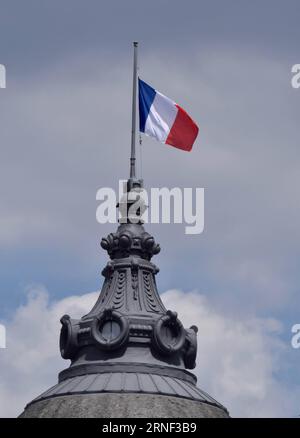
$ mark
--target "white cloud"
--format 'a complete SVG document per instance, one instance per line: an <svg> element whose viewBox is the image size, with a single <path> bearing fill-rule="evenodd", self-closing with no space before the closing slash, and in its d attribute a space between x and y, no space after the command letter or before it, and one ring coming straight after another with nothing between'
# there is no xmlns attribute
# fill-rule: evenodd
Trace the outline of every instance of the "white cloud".
<svg viewBox="0 0 300 438"><path fill-rule="evenodd" d="M198 338L199 346L196 372L199 386L204 389L228 407L232 416L293 416L297 414L300 391L296 388L290 390L277 379L276 375L282 364L286 348L291 348L280 341L281 323L273 319L247 319L240 317L232 318L215 309L204 296L194 292L186 293L176 290L171 290L161 295L166 307L179 312L179 316L186 326L196 324L199 328ZM60 325L59 320L62 315L67 313L74 317L80 317L91 308L97 298L98 292L66 298L50 304L47 291L41 287L29 289L27 303L16 311L11 321L7 323L7 350L0 350L1 381L0 400L0 416L16 416L21 412L26 404L40 393L56 383L57 373L69 364L61 359L58 350L58 340Z"/></svg>
<svg viewBox="0 0 300 438"><path fill-rule="evenodd" d="M298 199L299 175L298 120L298 101L290 84L290 70L279 60L249 49L201 46L198 50L182 54L179 49L168 51L168 63L164 47L142 55L140 76L180 103L200 124L200 134L192 154L186 154L143 137L143 174L146 186L191 187L205 187L205 230L201 236L186 236L182 225L152 227L177 273L181 255L184 260L188 252L193 261L181 267L182 278L190 278L190 272L199 271L202 262L200 254L205 254L206 270L208 281L219 281L227 293L217 292L218 300L229 307L248 308L258 311L286 311L297 298L293 277L297 275L297 269L291 270L298 253L300 238L298 225L300 214ZM97 204L95 197L97 189L106 186L117 187L117 178L127 177L130 142L130 115L131 63L127 55L118 57L90 51L68 58L24 80L20 76L6 91L4 105L0 108L2 144L6 146L3 155L0 185L4 187L0 223L0 243L16 252L22 249L42 248L74 254L73 248L83 248L75 257L81 261L89 254L92 259L98 256L95 236L102 231L95 219ZM240 290L242 299L236 300L235 289Z"/></svg>
<svg viewBox="0 0 300 438"><path fill-rule="evenodd" d="M272 318L268 319L247 318L243 316L229 317L224 313L215 310L204 296L195 292L185 293L173 289L163 294L164 302L167 308L178 309L180 317L186 326L195 323L199 327L198 338L198 353L196 373L198 377L198 384L229 408L232 416L258 417L263 416L291 416L296 415L297 405L296 401L300 394L299 390L290 391L278 381L276 376L284 359L284 354L290 346L283 343L280 339L282 327L280 322Z"/></svg>
<svg viewBox="0 0 300 438"><path fill-rule="evenodd" d="M27 303L17 309L11 321L6 324L7 334L7 348L0 351L1 380L0 387L0 416L15 416L20 414L26 404L40 393L57 383L57 375L60 370L68 366L68 361L63 361L60 356L58 343L59 341L60 319L63 314L68 313L75 317L81 317L94 303L98 293L91 293L80 296L72 296L50 304L48 294L44 288L38 287L29 290Z"/></svg>

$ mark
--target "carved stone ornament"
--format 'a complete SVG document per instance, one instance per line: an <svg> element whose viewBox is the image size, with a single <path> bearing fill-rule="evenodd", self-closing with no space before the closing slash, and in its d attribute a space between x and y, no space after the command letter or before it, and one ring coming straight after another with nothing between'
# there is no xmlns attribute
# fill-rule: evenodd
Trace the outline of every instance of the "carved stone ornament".
<svg viewBox="0 0 300 438"><path fill-rule="evenodd" d="M168 375L173 373L172 367L176 366L181 374L186 368L191 369L195 367L197 349L196 328L185 329L175 312L166 309L161 300L157 289L155 276L160 271L151 261L152 256L160 252L160 247L152 236L145 231L141 220L136 223L121 223L115 233L111 233L101 241L101 245L108 253L110 259L103 270L104 282L99 298L90 312L79 320L71 319L67 314L60 319L62 324L60 340L60 347L62 358L71 359L71 367L60 374L64 379L87 371L91 367L106 367L110 364L111 368L129 363L139 367L146 362L149 367L162 367ZM128 210L123 210L123 217Z"/></svg>

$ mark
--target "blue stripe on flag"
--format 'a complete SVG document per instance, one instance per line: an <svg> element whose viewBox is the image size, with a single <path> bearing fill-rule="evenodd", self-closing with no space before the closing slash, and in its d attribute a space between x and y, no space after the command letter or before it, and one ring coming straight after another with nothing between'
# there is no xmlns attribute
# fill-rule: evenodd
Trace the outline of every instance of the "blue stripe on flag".
<svg viewBox="0 0 300 438"><path fill-rule="evenodd" d="M140 130L141 132L145 132L145 128L146 122L150 109L151 106L154 100L156 93L155 89L154 89L139 78L139 120Z"/></svg>

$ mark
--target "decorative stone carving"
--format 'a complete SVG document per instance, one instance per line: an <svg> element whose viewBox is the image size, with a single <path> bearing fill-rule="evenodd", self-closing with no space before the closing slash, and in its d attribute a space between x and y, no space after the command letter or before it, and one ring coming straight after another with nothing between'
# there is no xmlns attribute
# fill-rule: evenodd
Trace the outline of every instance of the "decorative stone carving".
<svg viewBox="0 0 300 438"><path fill-rule="evenodd" d="M151 260L152 256L160 252L160 247L149 233L145 232L143 226L140 224L125 224L120 226L116 233L111 233L106 237L101 240L101 247L106 250L111 258L111 259L128 257L131 254L135 254L147 260ZM136 232L138 230L138 235Z"/></svg>
<svg viewBox="0 0 300 438"><path fill-rule="evenodd" d="M81 372L80 367L84 367L82 373L89 366L113 366L117 357L122 357L122 364L131 363L139 364L141 357L147 357L147 362L150 367L164 367L163 372L167 374L174 372L169 368L170 364L177 364L182 372L187 368L194 368L197 349L196 333L197 329L193 326L189 329L185 329L178 318L177 313L165 309L157 291L155 277L159 269L150 261L153 255L157 254L160 250L159 246L151 235L145 231L141 222L120 224L115 233L111 233L101 241L101 246L108 252L110 259L102 272L105 278L102 290L96 304L90 312L79 320L73 320L66 314L61 320L62 325L60 343L62 357L72 359L71 367L62 373L64 378Z"/></svg>
<svg viewBox="0 0 300 438"><path fill-rule="evenodd" d="M78 347L77 337L78 333L78 320L72 320L69 315L64 315L60 321L62 325L60 336L60 342L59 340L61 356L65 359L72 359L75 355L77 351Z"/></svg>
<svg viewBox="0 0 300 438"><path fill-rule="evenodd" d="M111 308L103 310L103 313L93 320L91 331L91 335L92 337L100 348L106 350L114 350L121 347L128 341L129 329L129 325L128 320L125 316Z"/></svg>
<svg viewBox="0 0 300 438"><path fill-rule="evenodd" d="M154 327L153 334L153 344L157 351L162 354L170 355L179 352L183 348L185 341L186 336L186 332L181 322L177 317L177 313L172 311L168 310L166 314L158 319Z"/></svg>
<svg viewBox="0 0 300 438"><path fill-rule="evenodd" d="M184 363L186 368L189 369L194 369L196 365L197 347L197 335L198 329L197 327L193 325L188 329L186 329L186 350L184 354Z"/></svg>

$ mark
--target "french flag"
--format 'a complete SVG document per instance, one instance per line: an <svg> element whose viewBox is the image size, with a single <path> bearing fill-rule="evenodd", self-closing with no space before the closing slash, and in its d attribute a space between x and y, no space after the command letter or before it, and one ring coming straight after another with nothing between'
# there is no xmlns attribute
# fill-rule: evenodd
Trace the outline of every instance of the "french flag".
<svg viewBox="0 0 300 438"><path fill-rule="evenodd" d="M191 118L180 106L170 99L162 94L140 79L139 80L139 111L140 131L156 139L161 142L186 151L190 151L197 137L199 129L195 122Z"/></svg>

